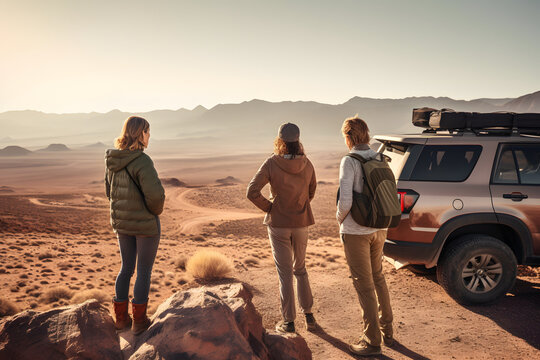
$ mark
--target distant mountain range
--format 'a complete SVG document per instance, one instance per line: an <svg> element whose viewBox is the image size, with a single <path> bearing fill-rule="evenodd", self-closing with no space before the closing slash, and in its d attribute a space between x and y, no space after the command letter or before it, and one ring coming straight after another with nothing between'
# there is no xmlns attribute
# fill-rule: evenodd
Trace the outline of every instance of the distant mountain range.
<svg viewBox="0 0 540 360"><path fill-rule="evenodd" d="M278 126L285 122L294 122L300 126L302 139L306 144L310 142L324 147L342 144L340 132L341 124L345 118L357 114L368 122L372 134L414 132L419 130L411 125L411 110L418 107L449 108L459 111L493 112L497 111L540 112L540 91L513 99L509 98L497 99L481 98L468 101L451 99L447 97L410 97L402 99L379 99L354 97L342 104L335 105L306 101L269 102L255 99L237 104L221 104L209 109L199 106L191 110L158 110L137 114L148 119L151 125L151 134L155 143L183 146L187 149L203 146L220 148L225 144L239 149L243 147L268 148L276 134ZM124 119L133 114L116 110L104 113L52 114L27 110L0 113L0 127L3 132L0 145L43 146L52 142L68 144L103 146L102 142L109 145L120 132Z"/></svg>

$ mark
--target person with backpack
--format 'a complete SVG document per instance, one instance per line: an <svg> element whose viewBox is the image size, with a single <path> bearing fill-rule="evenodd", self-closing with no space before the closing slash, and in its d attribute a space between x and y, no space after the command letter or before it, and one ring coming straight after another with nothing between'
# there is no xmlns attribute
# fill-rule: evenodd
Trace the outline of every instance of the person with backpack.
<svg viewBox="0 0 540 360"><path fill-rule="evenodd" d="M279 278L280 288L281 311L283 318L276 326L276 331L284 333L294 333L296 312L294 295L293 274L296 278L298 301L305 318L307 330L312 331L316 329L316 322L312 312L313 298L305 263L305 259L308 236L308 226L313 225L314 221L310 203L315 194L316 186L316 179L313 165L304 153L303 147L299 140L300 131L296 124L287 123L280 126L277 137L274 142L274 154L264 162L249 184L247 190L247 198L266 214L264 222L267 227L273 255ZM261 193L262 188L270 182L271 199L267 199Z"/></svg>
<svg viewBox="0 0 540 360"><path fill-rule="evenodd" d="M340 227L340 235L346 258L363 313L363 334L358 342L349 345L350 352L358 355L369 356L381 354L381 342L388 346L393 345L393 316L389 293L382 269L383 248L387 233L386 228L395 225L399 221L400 209L394 179L392 184L393 175L381 155L371 149L369 145L370 139L368 126L365 121L357 116L344 120L341 132L350 151L341 161L339 176L339 187L336 217ZM378 197L384 197L390 193L390 198L380 204ZM380 169L372 172L370 165Z"/></svg>
<svg viewBox="0 0 540 360"><path fill-rule="evenodd" d="M150 157L143 151L148 146L150 135L150 127L148 121L142 117L131 116L124 123L121 134L115 141L115 149L107 150L105 158L106 167L105 182L106 194L110 202L111 225L117 235L121 258L121 269L116 279L113 305L115 316L115 326L118 331L130 327L133 333L137 335L145 330L151 324L146 314L151 274L159 243L161 230L159 216L163 210L165 198L164 190ZM135 269L137 263L137 277L135 282L132 303L133 321L128 312L128 298L130 281Z"/></svg>

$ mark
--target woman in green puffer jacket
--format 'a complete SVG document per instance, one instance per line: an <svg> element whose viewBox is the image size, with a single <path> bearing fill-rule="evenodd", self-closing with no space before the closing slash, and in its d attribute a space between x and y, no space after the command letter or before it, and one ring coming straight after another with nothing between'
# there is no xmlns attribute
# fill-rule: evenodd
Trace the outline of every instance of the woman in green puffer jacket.
<svg viewBox="0 0 540 360"><path fill-rule="evenodd" d="M105 185L110 204L111 224L118 238L122 262L121 269L116 279L115 294L113 301L116 328L120 330L131 326L133 333L139 334L151 324L146 314L151 273L160 238L160 225L159 216L163 210L165 194L157 173L149 156L143 152L148 145L150 134L149 124L144 118L131 116L124 123L121 135L115 141L115 149L107 150L105 160L106 164ZM137 275L132 303L133 320L129 317L128 308L129 283L137 263Z"/></svg>

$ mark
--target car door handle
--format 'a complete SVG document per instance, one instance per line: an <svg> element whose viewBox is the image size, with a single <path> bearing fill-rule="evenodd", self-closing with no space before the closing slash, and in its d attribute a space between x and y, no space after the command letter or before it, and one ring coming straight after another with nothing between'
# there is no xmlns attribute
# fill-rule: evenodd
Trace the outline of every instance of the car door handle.
<svg viewBox="0 0 540 360"><path fill-rule="evenodd" d="M512 199L512 201L520 201L523 199L527 199L528 197L528 195L523 194L519 192L513 192L509 194L503 194L503 198L508 199Z"/></svg>

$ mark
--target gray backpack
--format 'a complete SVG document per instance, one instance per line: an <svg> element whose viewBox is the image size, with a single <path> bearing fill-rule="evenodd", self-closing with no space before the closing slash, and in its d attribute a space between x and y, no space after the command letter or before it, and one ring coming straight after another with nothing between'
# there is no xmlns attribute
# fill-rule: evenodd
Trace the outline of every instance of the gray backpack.
<svg viewBox="0 0 540 360"><path fill-rule="evenodd" d="M362 167L364 183L361 194L353 191L353 199L351 211L351 215L355 222L363 226L374 228L390 228L398 226L401 216L401 207L398 197L395 178L383 154L378 153L378 158L372 159L366 159L359 155L354 153L350 153L346 155L360 161ZM338 193L337 200L339 200L339 188Z"/></svg>

